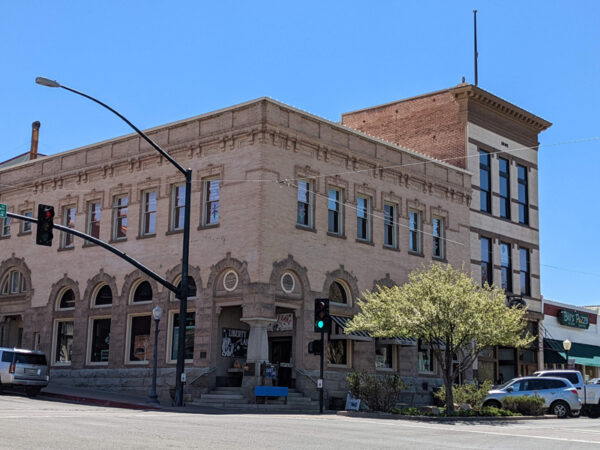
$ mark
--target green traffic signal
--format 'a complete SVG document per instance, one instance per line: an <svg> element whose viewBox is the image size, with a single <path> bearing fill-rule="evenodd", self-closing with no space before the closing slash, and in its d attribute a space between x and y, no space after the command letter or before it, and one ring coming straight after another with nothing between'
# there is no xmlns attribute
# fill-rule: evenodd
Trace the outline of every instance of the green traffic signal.
<svg viewBox="0 0 600 450"><path fill-rule="evenodd" d="M324 322L323 320L319 320L317 323L317 327L320 329L322 329L324 326Z"/></svg>

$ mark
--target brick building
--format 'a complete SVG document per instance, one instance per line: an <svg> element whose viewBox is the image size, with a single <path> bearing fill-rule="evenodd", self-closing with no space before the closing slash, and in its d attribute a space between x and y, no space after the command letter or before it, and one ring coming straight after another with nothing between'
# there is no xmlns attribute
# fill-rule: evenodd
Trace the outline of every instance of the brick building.
<svg viewBox="0 0 600 450"><path fill-rule="evenodd" d="M250 384L258 382L250 363L277 362L278 382L314 396L319 357L307 353L307 344L317 336L313 331L313 298L329 297L334 318L326 368L326 387L329 398L345 397L345 375L349 369L399 373L412 379L417 400L441 383L430 351L411 339L374 340L364 334L344 335L344 322L356 312L356 297L378 284L405 283L409 272L437 259L459 267L473 258L470 246L480 247L473 237L472 180L479 174L322 119L269 99L264 98L149 130L148 135L185 167L193 168L190 274L195 288L186 319L186 393L195 397L217 386L243 386L248 397ZM52 248L35 246L32 228L15 220L3 222L0 237L0 345L40 348L49 356L53 381L111 389L149 390L154 334L150 311L158 304L165 310L159 332L159 394L165 398L174 382L179 306L169 292L134 268L100 248L56 232ZM128 135L0 169L0 200L13 212L31 215L39 203L56 206L56 221L106 240L174 283L179 283L182 234L183 178L137 135ZM481 131L480 141L489 142L491 134ZM529 204L536 205L533 190Z"/></svg>

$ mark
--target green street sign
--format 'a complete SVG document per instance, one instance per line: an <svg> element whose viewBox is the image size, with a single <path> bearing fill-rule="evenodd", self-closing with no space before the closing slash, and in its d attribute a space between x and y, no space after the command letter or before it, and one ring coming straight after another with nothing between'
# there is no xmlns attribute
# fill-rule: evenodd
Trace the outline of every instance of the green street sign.
<svg viewBox="0 0 600 450"><path fill-rule="evenodd" d="M5 204L0 204L0 218L6 218L7 216L7 205Z"/></svg>

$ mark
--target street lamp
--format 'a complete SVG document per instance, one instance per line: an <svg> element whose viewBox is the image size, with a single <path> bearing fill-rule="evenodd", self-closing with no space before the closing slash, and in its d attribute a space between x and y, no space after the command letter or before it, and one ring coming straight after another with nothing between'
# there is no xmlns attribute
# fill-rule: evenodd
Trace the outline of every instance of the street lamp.
<svg viewBox="0 0 600 450"><path fill-rule="evenodd" d="M154 349L154 358L152 380L152 389L150 395L150 402L152 403L159 404L156 387L157 371L157 348L158 344L159 324L163 311L160 307L161 306L157 306L152 310L152 314L155 321L155 326Z"/></svg>
<svg viewBox="0 0 600 450"><path fill-rule="evenodd" d="M569 366L569 352L571 348L572 344L568 339L565 339L562 344L563 344L563 347L566 353L566 363L567 369Z"/></svg>
<svg viewBox="0 0 600 450"><path fill-rule="evenodd" d="M185 169L166 152L121 114L106 104L84 93L60 84L56 81L41 77L37 77L35 82L43 86L64 89L89 99L107 109L116 115L129 125L139 135L156 150L185 176L185 205L182 262L181 286L175 293L180 302L179 325L179 330L184 330L186 325L185 321L187 308L188 287L189 253L190 231L191 187L192 173L192 169ZM183 384L184 374L184 351L178 352L176 370L176 383L175 406L183 406ZM179 333L178 342L178 348L182 350L185 346L185 333Z"/></svg>

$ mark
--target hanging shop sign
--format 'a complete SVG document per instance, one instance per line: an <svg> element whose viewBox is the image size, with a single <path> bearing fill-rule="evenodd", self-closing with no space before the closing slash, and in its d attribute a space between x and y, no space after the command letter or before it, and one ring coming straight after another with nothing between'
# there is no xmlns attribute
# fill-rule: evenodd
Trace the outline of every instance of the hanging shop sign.
<svg viewBox="0 0 600 450"><path fill-rule="evenodd" d="M268 327L270 331L288 331L294 329L294 313L282 313L276 315L277 321Z"/></svg>
<svg viewBox="0 0 600 450"><path fill-rule="evenodd" d="M226 328L222 328L222 356L227 357L246 358L248 343L248 330Z"/></svg>
<svg viewBox="0 0 600 450"><path fill-rule="evenodd" d="M590 321L589 319L589 315L585 313L567 310L560 310L558 314L558 319L560 324L567 326L585 329L588 329Z"/></svg>

